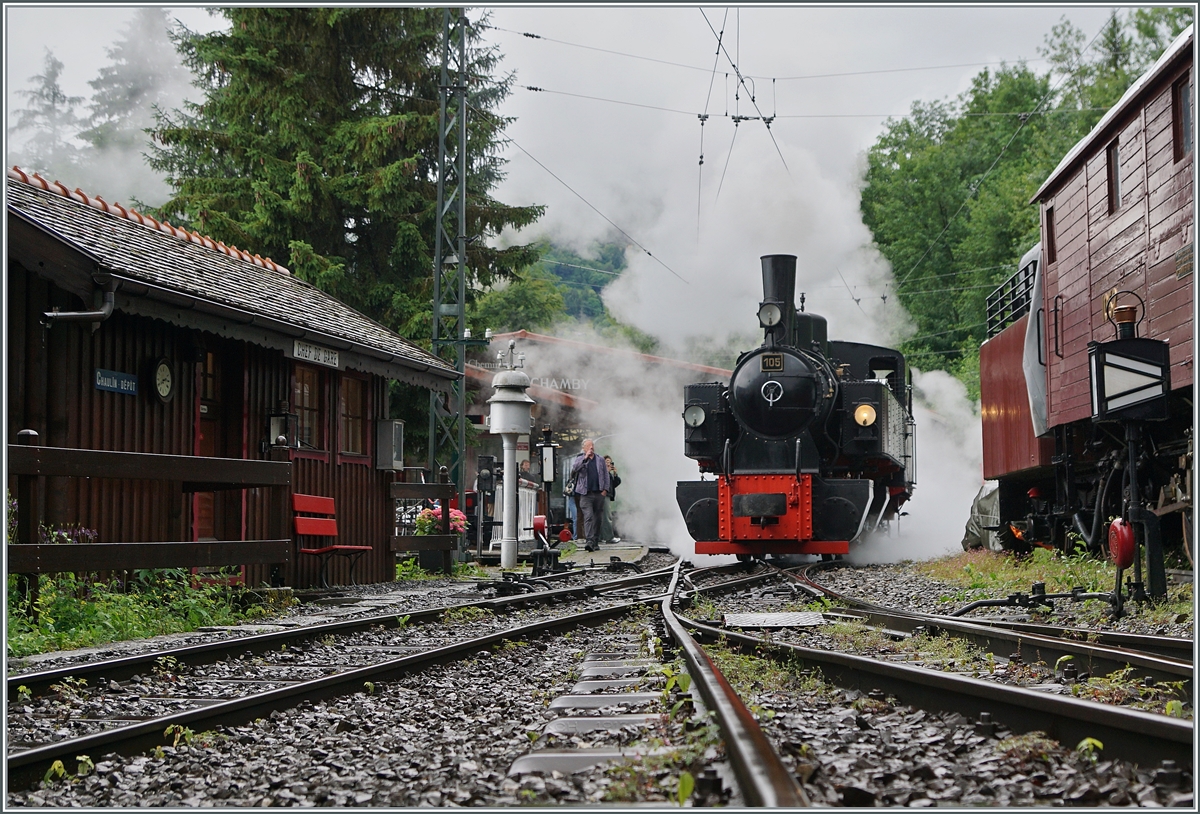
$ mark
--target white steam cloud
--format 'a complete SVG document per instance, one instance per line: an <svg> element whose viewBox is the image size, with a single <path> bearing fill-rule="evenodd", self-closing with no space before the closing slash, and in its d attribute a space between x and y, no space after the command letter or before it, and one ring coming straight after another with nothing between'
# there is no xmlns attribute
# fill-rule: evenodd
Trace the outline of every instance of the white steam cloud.
<svg viewBox="0 0 1200 814"><path fill-rule="evenodd" d="M669 188L682 200L646 194L636 183L637 173L613 179L617 199L630 202L614 221L638 225L638 241L654 250L653 258L634 245L627 250L628 269L604 291L604 301L615 317L659 338L663 355L697 362L696 346L715 347L758 332L755 313L762 296L760 255L779 253L798 255L797 295L806 294L806 309L827 317L830 338L891 346L912 332L911 322L897 300L880 296L893 276L888 262L874 249L858 208L859 188L826 175L813 153L780 140L789 171L771 146L734 155L739 172L728 174L716 199L720 176L715 170L707 178L698 235L694 168L681 168ZM619 494L621 534L628 538L671 547L676 554L694 558L691 540L675 501L675 481L698 479L695 463L683 456L681 412L683 385L716 377L574 351L564 347L556 350L555 369L582 369L603 385L587 389L615 435L598 443L599 452L613 454L624 480ZM929 558L956 549L981 477L979 420L962 384L944 372L914 372L919 485L893 537L867 543L855 557L874 561ZM580 249L597 237L573 225L583 222L583 210L568 206L568 212L550 216L537 233ZM685 283L654 258L661 258ZM746 351L760 340L739 346Z"/></svg>

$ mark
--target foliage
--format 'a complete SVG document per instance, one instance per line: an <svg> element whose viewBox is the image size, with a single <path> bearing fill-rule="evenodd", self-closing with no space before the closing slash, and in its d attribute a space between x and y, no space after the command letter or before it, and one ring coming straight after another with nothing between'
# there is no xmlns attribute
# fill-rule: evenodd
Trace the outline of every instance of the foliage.
<svg viewBox="0 0 1200 814"><path fill-rule="evenodd" d="M1032 762L1048 762L1051 756L1058 748L1058 743L1047 737L1044 732L1033 731L1005 739L998 742L995 747L995 751L1020 768Z"/></svg>
<svg viewBox="0 0 1200 814"><path fill-rule="evenodd" d="M193 631L202 626L236 624L255 614L250 610L240 610L233 589L228 586L212 584L192 584L191 575L181 569L142 573L142 577L123 590L115 583L89 582L74 574L40 575L36 622L30 619L26 600L18 588L18 575L8 575L7 596L8 629L7 648L9 657L21 657L35 653L91 646L170 633Z"/></svg>
<svg viewBox="0 0 1200 814"><path fill-rule="evenodd" d="M495 614L491 609L475 606L460 606L445 610L442 615L442 622L449 624L460 624L488 620L494 618Z"/></svg>
<svg viewBox="0 0 1200 814"><path fill-rule="evenodd" d="M489 576L487 571L477 562L472 561L468 562L455 562L453 565L453 576L460 579L473 578L485 578Z"/></svg>
<svg viewBox="0 0 1200 814"><path fill-rule="evenodd" d="M505 285L498 285L479 297L471 319L473 323L501 332L524 330L544 332L553 328L566 315L566 304L562 290L556 278L539 265L535 265L517 276Z"/></svg>
<svg viewBox="0 0 1200 814"><path fill-rule="evenodd" d="M440 533L442 529L442 517L440 509L425 508L417 516L415 520L415 536L426 536ZM450 509L450 524L452 533L465 533L469 524L465 514L457 509Z"/></svg>
<svg viewBox="0 0 1200 814"><path fill-rule="evenodd" d="M972 397L978 397L978 348L985 336L985 297L1013 272L1021 255L1039 240L1039 213L1028 201L1062 158L1191 19L1191 9L1144 9L1123 17L1115 12L1091 45L1084 34L1064 18L1046 37L1042 53L1051 65L1049 73L1038 74L1022 62L980 72L957 99L914 103L909 116L890 120L869 153L860 210L879 250L893 266L898 298L916 323L916 335L902 345L915 367L945 369L965 382Z"/></svg>
<svg viewBox="0 0 1200 814"><path fill-rule="evenodd" d="M88 122L90 127L78 135L99 151L114 150L122 151L149 149L149 140L145 132L154 124L154 111L176 103L175 89L189 82L190 76L180 63L168 36L169 22L165 8L139 7L124 30L122 38L106 50L110 63L100 69L95 79L88 81L94 92L89 104L91 112Z"/></svg>
<svg viewBox="0 0 1200 814"><path fill-rule="evenodd" d="M48 47L45 53L42 73L30 77L33 89L16 91L28 101L29 107L12 111L17 123L8 128L10 136L20 133L29 133L22 151L14 151L10 157L12 162L48 175L50 180L59 178L72 179L82 163L80 148L72 139L82 126L83 120L75 110L84 98L67 96L63 91L59 82L64 65Z"/></svg>
<svg viewBox="0 0 1200 814"><path fill-rule="evenodd" d="M439 578L436 574L431 574L420 567L418 558L414 556L406 559L398 563L396 567L396 580L400 581L421 580L426 580Z"/></svg>
<svg viewBox="0 0 1200 814"><path fill-rule="evenodd" d="M5 508L6 542L11 543L17 541L18 517L17 513L18 507L16 499L12 497L10 492L6 489L6 495Z"/></svg>
<svg viewBox="0 0 1200 814"><path fill-rule="evenodd" d="M202 103L158 116L151 166L167 174L175 195L155 214L286 264L297 277L333 295L387 327L421 344L430 339L439 142L439 94L443 9L410 7L318 8L253 7L220 9L230 28L205 34L178 29L176 43L204 96ZM467 222L450 228L467 236L467 299L537 260L537 249L524 245L499 246L494 239L504 229L528 226L542 213L541 206L506 206L490 194L503 176L502 129L511 121L492 112L508 95L513 77L495 75L500 53L479 40L486 15L475 14L468 24ZM421 390L418 398L398 400L399 418L407 419L412 450L427 443L428 394Z"/></svg>

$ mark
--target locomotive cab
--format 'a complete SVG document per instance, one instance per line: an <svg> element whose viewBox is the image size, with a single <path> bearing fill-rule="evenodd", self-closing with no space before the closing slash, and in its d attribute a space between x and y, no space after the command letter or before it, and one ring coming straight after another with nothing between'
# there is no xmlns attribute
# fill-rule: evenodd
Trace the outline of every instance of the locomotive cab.
<svg viewBox="0 0 1200 814"><path fill-rule="evenodd" d="M741 354L727 386L719 382L688 385L684 394L685 455L697 461L701 472L717 475L716 480L678 482L677 499L698 553L732 553L740 555L847 554L851 543L895 513L912 488L903 471L911 460L907 370L902 355L888 348L828 341L826 319L795 305L795 255L769 255L761 258L764 296L757 315L765 336L761 347Z"/></svg>

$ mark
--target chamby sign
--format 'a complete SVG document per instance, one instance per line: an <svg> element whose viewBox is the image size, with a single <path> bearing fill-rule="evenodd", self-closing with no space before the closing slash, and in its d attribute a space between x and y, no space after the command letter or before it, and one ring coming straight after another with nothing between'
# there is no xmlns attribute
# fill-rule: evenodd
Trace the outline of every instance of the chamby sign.
<svg viewBox="0 0 1200 814"><path fill-rule="evenodd" d="M552 389L564 391L575 391L586 390L588 386L589 380L582 378L560 377L561 378L547 377L531 377L531 385Z"/></svg>

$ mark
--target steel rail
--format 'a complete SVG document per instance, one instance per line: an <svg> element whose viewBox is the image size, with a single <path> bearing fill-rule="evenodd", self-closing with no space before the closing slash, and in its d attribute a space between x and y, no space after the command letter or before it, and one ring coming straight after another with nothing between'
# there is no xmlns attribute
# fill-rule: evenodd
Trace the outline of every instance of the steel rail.
<svg viewBox="0 0 1200 814"><path fill-rule="evenodd" d="M973 618L968 623L1067 640L1084 641L1105 647L1118 648L1193 663L1195 645L1193 640L1174 637L1049 625L1042 625L983 618ZM837 599L853 607L911 615L916 613L879 605L848 596L815 582L808 572L832 567L837 562L822 562L785 570L787 574L812 591L814 596L826 596ZM962 621L960 617L952 617L942 614L919 614L935 620Z"/></svg>
<svg viewBox="0 0 1200 814"><path fill-rule="evenodd" d="M660 594L604 608L545 620L401 657L241 698L195 708L122 727L17 752L7 757L8 789L27 786L40 780L55 760L69 761L78 754L135 754L163 743L165 730L176 725L201 731L221 726L237 726L305 701L318 701L352 693L362 689L366 683L393 680L438 664L447 663L502 642L561 629L600 623L621 615L639 605L659 600Z"/></svg>
<svg viewBox="0 0 1200 814"><path fill-rule="evenodd" d="M1083 641L1078 641L982 625L956 618L892 609L853 600L868 623L911 634L922 626L930 633L947 632L1002 656L1008 653L1019 653L1028 662L1030 652L1038 660L1052 666L1064 657L1071 657L1081 673L1086 672L1096 675L1105 675L1131 666L1139 676L1147 676L1159 681L1184 681L1190 695L1192 691L1193 665L1189 662ZM790 579L801 580L796 574L783 571ZM845 602L845 597L833 594Z"/></svg>
<svg viewBox="0 0 1200 814"><path fill-rule="evenodd" d="M757 653L789 658L809 667L819 668L827 680L839 686L867 691L876 688L918 707L958 713L976 720L982 712L989 712L996 722L1016 732L1043 731L1069 748L1089 737L1103 742L1105 758L1118 757L1146 766L1168 758L1182 765L1191 765L1194 739L1194 723L1186 720L1030 690L928 669L771 641L685 620L685 624L706 638L725 640Z"/></svg>
<svg viewBox="0 0 1200 814"><path fill-rule="evenodd" d="M206 643L166 649L85 664L72 665L7 676L8 697L16 697L18 688L23 686L33 695L43 694L54 684L68 678L124 680L154 667L158 659L169 656L189 665L211 664L223 660L227 655L249 652L256 655L279 649L281 644L334 635L346 635L375 627L396 628L403 624L435 621L448 611L472 607L499 609L533 603L542 603L579 596L591 596L638 586L671 576L674 567L590 585L568 587L406 612L382 614L224 639Z"/></svg>
<svg viewBox="0 0 1200 814"><path fill-rule="evenodd" d="M722 731L725 745L747 805L773 807L790 807L809 806L809 801L792 774L782 762L751 713L705 652L688 633L671 608L673 596L678 586L678 569L668 595L662 601L661 611L665 625L682 652L689 673L706 706L713 712Z"/></svg>

